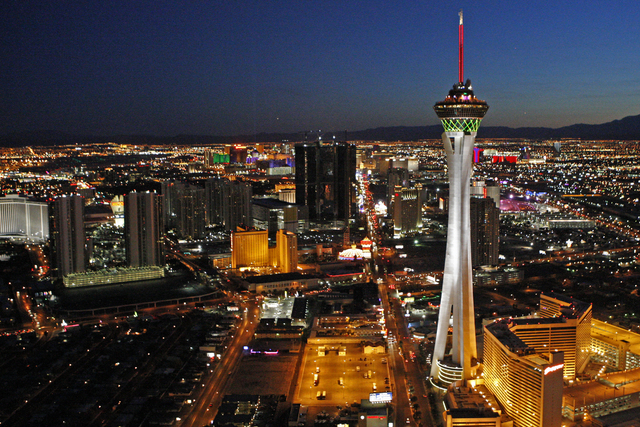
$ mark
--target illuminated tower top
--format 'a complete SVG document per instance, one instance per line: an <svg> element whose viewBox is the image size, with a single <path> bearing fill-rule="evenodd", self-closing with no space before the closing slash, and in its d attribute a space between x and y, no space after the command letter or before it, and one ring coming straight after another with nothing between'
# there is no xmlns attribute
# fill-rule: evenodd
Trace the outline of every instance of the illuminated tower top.
<svg viewBox="0 0 640 427"><path fill-rule="evenodd" d="M441 121L446 132L476 132L482 119L486 113L489 107L486 102L475 97L469 78L464 84L463 63L464 65L463 52L463 42L464 38L463 29L463 18L462 11L460 11L459 32L459 82L454 85L445 99L435 104L434 109Z"/></svg>

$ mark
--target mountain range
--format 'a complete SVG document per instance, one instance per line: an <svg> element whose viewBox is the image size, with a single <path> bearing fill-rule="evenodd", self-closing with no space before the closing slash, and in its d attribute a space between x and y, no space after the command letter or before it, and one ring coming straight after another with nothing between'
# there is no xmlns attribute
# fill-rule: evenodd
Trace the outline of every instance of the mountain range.
<svg viewBox="0 0 640 427"><path fill-rule="evenodd" d="M0 136L0 147L45 146L111 142L125 144L150 145L204 145L242 143L258 143L288 141L295 142L304 140L305 132L289 133L260 133L252 135L222 136L190 135L180 135L167 137L148 135L135 135L93 136L68 134L56 131L36 131L38 132L17 133ZM498 126L480 127L477 138L504 138L538 140L559 139L567 138L585 140L640 140L640 114L601 124L576 124L559 128L529 127L513 128ZM438 124L429 126L405 126L383 127L347 132L346 137L348 141L415 141L427 139L439 139L443 131L442 126ZM325 135L336 135L337 140L343 140L346 131L324 132Z"/></svg>

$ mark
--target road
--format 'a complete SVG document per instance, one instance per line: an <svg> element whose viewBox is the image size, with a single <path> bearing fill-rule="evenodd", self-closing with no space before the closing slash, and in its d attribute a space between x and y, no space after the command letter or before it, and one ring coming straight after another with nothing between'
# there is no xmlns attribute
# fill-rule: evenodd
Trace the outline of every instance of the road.
<svg viewBox="0 0 640 427"><path fill-rule="evenodd" d="M432 418L430 407L427 397L427 391L424 384L425 373L420 369L420 365L409 358L409 350L417 351L410 339L402 308L398 302L389 300L386 280L379 285L379 291L387 318L387 328L389 332L389 361L392 372L393 396L396 407L395 425L407 425L416 426L422 424L432 426L438 425ZM421 415L421 420L414 420L411 406L415 403L410 401L411 396L415 396ZM409 424L405 423L408 418L410 420ZM409 392L413 386L413 393Z"/></svg>
<svg viewBox="0 0 640 427"><path fill-rule="evenodd" d="M210 425L216 415L228 385L232 380L243 353L243 347L251 342L259 321L259 305L252 300L242 304L242 322L236 330L236 334L209 378L200 397L191 413L182 423L182 427L188 427Z"/></svg>

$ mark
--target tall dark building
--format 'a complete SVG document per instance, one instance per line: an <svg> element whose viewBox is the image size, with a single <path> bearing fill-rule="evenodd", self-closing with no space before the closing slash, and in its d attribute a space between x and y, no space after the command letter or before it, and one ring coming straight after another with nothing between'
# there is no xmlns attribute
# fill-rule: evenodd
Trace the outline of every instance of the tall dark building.
<svg viewBox="0 0 640 427"><path fill-rule="evenodd" d="M205 219L207 225L223 224L223 199L222 188L228 180L220 178L210 178L205 181Z"/></svg>
<svg viewBox="0 0 640 427"><path fill-rule="evenodd" d="M174 229L179 237L188 238L200 238L204 236L205 220L205 190L197 186L177 181L167 181L162 183L162 194L164 197L164 217L166 229Z"/></svg>
<svg viewBox="0 0 640 427"><path fill-rule="evenodd" d="M391 168L388 170L387 183L387 205L389 212L392 208L392 204L394 199L396 186L407 187L409 186L409 172L407 169L399 168Z"/></svg>
<svg viewBox="0 0 640 427"><path fill-rule="evenodd" d="M132 192L125 196L125 236L127 264L131 267L156 266L164 266L163 221L163 197L154 193L146 192L142 193Z"/></svg>
<svg viewBox="0 0 640 427"><path fill-rule="evenodd" d="M84 272L86 267L86 250L85 248L86 238L84 226L84 197L76 195L58 197L54 202L52 232L55 263L57 271L57 277L63 277L72 273Z"/></svg>
<svg viewBox="0 0 640 427"><path fill-rule="evenodd" d="M356 150L354 145L343 143L322 144L316 143L303 143L295 145L295 157L296 171L295 175L296 191L296 204L308 206L310 221L320 223L341 222L346 225L353 212L353 207L355 200L355 190Z"/></svg>
<svg viewBox="0 0 640 427"><path fill-rule="evenodd" d="M253 190L250 184L233 180L212 178L205 181L205 191L204 196L206 211L206 221L208 225L217 224L223 225L227 231L235 231L238 226L243 225L249 225L251 221L251 201L253 194Z"/></svg>
<svg viewBox="0 0 640 427"><path fill-rule="evenodd" d="M472 197L470 205L471 245L472 264L474 267L482 265L494 265L498 264L499 249L499 210L495 205L493 198L482 198Z"/></svg>

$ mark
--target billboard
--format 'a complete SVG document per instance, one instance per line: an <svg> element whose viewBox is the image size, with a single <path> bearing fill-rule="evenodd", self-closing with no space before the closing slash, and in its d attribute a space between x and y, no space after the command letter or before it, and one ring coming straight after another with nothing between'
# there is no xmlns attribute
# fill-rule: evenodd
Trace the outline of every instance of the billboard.
<svg viewBox="0 0 640 427"><path fill-rule="evenodd" d="M392 401L392 393L390 392L384 392L380 393L370 393L369 401L372 403L387 403Z"/></svg>

